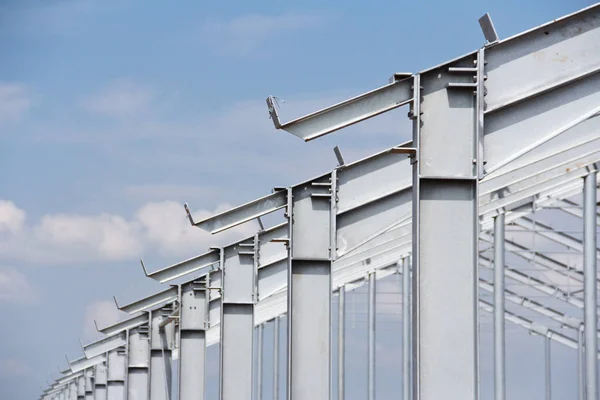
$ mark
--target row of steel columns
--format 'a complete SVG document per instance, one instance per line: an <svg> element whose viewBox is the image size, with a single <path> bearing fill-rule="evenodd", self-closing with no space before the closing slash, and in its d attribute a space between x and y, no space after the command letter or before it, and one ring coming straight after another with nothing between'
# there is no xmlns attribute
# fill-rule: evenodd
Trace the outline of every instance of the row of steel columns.
<svg viewBox="0 0 600 400"><path fill-rule="evenodd" d="M578 332L578 391L580 400L597 400L598 396L597 375L598 340L597 327L597 219L597 172L593 171L584 177L583 203L584 219L583 223L584 241L584 321ZM494 220L494 386L495 400L506 400L506 394L505 297L505 218L504 214L499 214ZM544 338L545 378L545 390L546 400L552 400L551 357L551 338L547 334Z"/></svg>

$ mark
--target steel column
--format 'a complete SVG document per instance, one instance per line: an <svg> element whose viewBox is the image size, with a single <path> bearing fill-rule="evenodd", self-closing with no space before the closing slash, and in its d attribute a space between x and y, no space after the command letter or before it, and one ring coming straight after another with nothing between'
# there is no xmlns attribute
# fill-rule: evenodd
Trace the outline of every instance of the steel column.
<svg viewBox="0 0 600 400"><path fill-rule="evenodd" d="M206 353L206 331L208 327L208 293L207 288L208 276L193 282L181 285L181 292L180 323L179 327L180 337L179 366L179 400L203 400L205 396L205 377L206 369L205 365Z"/></svg>
<svg viewBox="0 0 600 400"><path fill-rule="evenodd" d="M85 400L85 376L83 375L77 379L77 399L80 400Z"/></svg>
<svg viewBox="0 0 600 400"><path fill-rule="evenodd" d="M337 179L335 169L331 176L288 190L288 205L287 214L290 225L290 261L288 275L288 400L329 400L331 395L331 286L332 248L335 237L335 217L332 211L336 204L336 195Z"/></svg>
<svg viewBox="0 0 600 400"><path fill-rule="evenodd" d="M87 368L84 373L85 379L85 399L88 400L94 400L94 373L92 368Z"/></svg>
<svg viewBox="0 0 600 400"><path fill-rule="evenodd" d="M578 395L579 400L585 400L585 361L584 338L584 326L585 325L581 324L578 330L578 360L577 370L578 374Z"/></svg>
<svg viewBox="0 0 600 400"><path fill-rule="evenodd" d="M504 272L505 260L505 249L504 245L505 237L505 214L500 214L494 218L494 376L495 400L505 400L505 314L505 276Z"/></svg>
<svg viewBox="0 0 600 400"><path fill-rule="evenodd" d="M584 199L583 203L584 213L584 308L586 371L586 399L591 400L597 400L598 393L597 386L597 355L598 349L597 326L597 286L596 284L597 272L596 250L597 246L596 234L597 190L596 170L588 174L584 179Z"/></svg>
<svg viewBox="0 0 600 400"><path fill-rule="evenodd" d="M280 347L279 342L280 330L279 317L276 317L273 321L273 399L278 400L280 396L279 395L279 367Z"/></svg>
<svg viewBox="0 0 600 400"><path fill-rule="evenodd" d="M404 258L402 261L402 315L403 335L402 339L403 363L403 400L410 400L412 383L411 378L411 360L412 356L411 349L411 323L410 290L410 263L408 258Z"/></svg>
<svg viewBox="0 0 600 400"><path fill-rule="evenodd" d="M69 400L78 400L78 385L76 381L71 381L69 384Z"/></svg>
<svg viewBox="0 0 600 400"><path fill-rule="evenodd" d="M376 287L375 272L369 274L368 279L368 382L367 386L368 396L367 395L368 400L375 400L375 342L376 328L375 324L376 300Z"/></svg>
<svg viewBox="0 0 600 400"><path fill-rule="evenodd" d="M474 400L478 398L478 319L477 306L478 294L477 247L479 227L478 206L478 181L482 173L482 152L484 89L484 58L482 49L475 55L470 55L446 65L415 76L413 84L414 96L410 114L413 118L413 145L418 150L413 162L413 302L414 400Z"/></svg>
<svg viewBox="0 0 600 400"><path fill-rule="evenodd" d="M129 352L128 361L127 394L127 400L148 400L149 396L149 371L150 347L148 330L148 326L135 329L129 330L128 347Z"/></svg>
<svg viewBox="0 0 600 400"><path fill-rule="evenodd" d="M94 400L107 400L107 365L103 363L95 366L94 377Z"/></svg>
<svg viewBox="0 0 600 400"><path fill-rule="evenodd" d="M107 400L124 400L125 396L125 365L126 359L124 347L110 351L108 354L107 361Z"/></svg>
<svg viewBox="0 0 600 400"><path fill-rule="evenodd" d="M171 396L171 364L172 356L171 351L174 331L172 323L161 329L159 325L167 315L171 313L173 309L167 308L150 312L150 400L168 400Z"/></svg>
<svg viewBox="0 0 600 400"><path fill-rule="evenodd" d="M552 395L551 372L551 341L548 333L544 338L545 360L545 400L552 400Z"/></svg>
<svg viewBox="0 0 600 400"><path fill-rule="evenodd" d="M257 327L257 360L256 383L257 387L256 394L256 400L262 400L263 396L263 387L262 389L263 381L263 335L264 325L262 324Z"/></svg>
<svg viewBox="0 0 600 400"><path fill-rule="evenodd" d="M223 274L222 280L221 315L221 340L220 355L221 359L220 390L222 400L251 400L253 392L253 363L254 305L256 289L256 257L257 247L256 240L237 244L223 248L221 252L221 262Z"/></svg>
<svg viewBox="0 0 600 400"><path fill-rule="evenodd" d="M338 300L338 366L337 364L338 372L337 382L338 388L338 400L344 400L345 396L345 286L341 286L338 290L339 297Z"/></svg>

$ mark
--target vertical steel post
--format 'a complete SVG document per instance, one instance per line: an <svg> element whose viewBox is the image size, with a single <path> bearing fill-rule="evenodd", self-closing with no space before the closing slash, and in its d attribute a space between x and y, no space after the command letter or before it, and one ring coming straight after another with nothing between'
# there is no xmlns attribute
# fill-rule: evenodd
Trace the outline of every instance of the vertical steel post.
<svg viewBox="0 0 600 400"><path fill-rule="evenodd" d="M85 372L84 375L80 376L77 380L77 399L80 400L85 400Z"/></svg>
<svg viewBox="0 0 600 400"><path fill-rule="evenodd" d="M410 265L408 257L402 260L402 286L402 314L403 334L402 338L403 364L403 400L411 400L411 360L412 356L411 349L411 328L410 295Z"/></svg>
<svg viewBox="0 0 600 400"><path fill-rule="evenodd" d="M85 399L88 400L94 400L94 372L92 368L89 368L85 370Z"/></svg>
<svg viewBox="0 0 600 400"><path fill-rule="evenodd" d="M458 399L463 400L476 400L478 396L478 257L477 247L479 234L478 197L478 183L482 175L484 103L484 50L480 49L477 55L469 55L453 62L453 67L460 67L458 72L446 66L435 68L415 76L413 86L414 92L411 113L413 120L413 144L418 150L413 160L413 242L413 348L415 363L413 380L414 400Z"/></svg>
<svg viewBox="0 0 600 400"><path fill-rule="evenodd" d="M222 400L251 400L253 393L253 364L254 330L254 305L256 294L256 274L258 239L256 236L253 241L226 247L221 250L222 281L221 314L221 343L220 352L221 362L220 387Z"/></svg>
<svg viewBox="0 0 600 400"><path fill-rule="evenodd" d="M110 351L108 354L107 366L107 400L124 400L125 396L125 366L126 360L124 347Z"/></svg>
<svg viewBox="0 0 600 400"><path fill-rule="evenodd" d="M597 400L598 396L597 381L597 355L598 349L597 326L597 294L596 235L597 194L596 190L597 186L596 170L584 177L584 200L583 204L584 212L584 313L585 335L586 379L586 400Z"/></svg>
<svg viewBox="0 0 600 400"><path fill-rule="evenodd" d="M94 375L94 400L107 400L107 365L104 363L95 366Z"/></svg>
<svg viewBox="0 0 600 400"><path fill-rule="evenodd" d="M180 337L179 366L179 400L203 400L205 396L206 331L208 327L208 295L207 286L208 278L205 277L196 281L181 285L180 296L181 300L180 313L180 323L179 327Z"/></svg>
<svg viewBox="0 0 600 400"><path fill-rule="evenodd" d="M171 351L173 340L174 330L173 323L168 324L163 329L159 326L161 322L172 310L168 308L150 312L150 400L169 400L171 396L171 366L172 356Z"/></svg>
<svg viewBox="0 0 600 400"><path fill-rule="evenodd" d="M280 396L279 395L279 365L280 349L279 340L280 332L279 317L275 317L273 321L273 399L278 400Z"/></svg>
<svg viewBox="0 0 600 400"><path fill-rule="evenodd" d="M257 326L257 364L256 383L257 387L256 394L256 400L262 400L263 396L263 387L262 389L263 381L263 330L264 328L262 323L261 325Z"/></svg>
<svg viewBox="0 0 600 400"><path fill-rule="evenodd" d="M129 345L127 388L127 400L148 400L149 396L149 375L150 347L148 331L148 326L146 326L131 330L130 329L128 341Z"/></svg>
<svg viewBox="0 0 600 400"><path fill-rule="evenodd" d="M577 368L578 374L578 395L579 400L585 400L585 361L584 338L584 326L585 325L581 324L578 330L578 364Z"/></svg>
<svg viewBox="0 0 600 400"><path fill-rule="evenodd" d="M494 376L495 400L505 400L505 298L504 294L505 290L505 276L504 272L505 264L505 214L502 213L494 218L494 340Z"/></svg>
<svg viewBox="0 0 600 400"><path fill-rule="evenodd" d="M368 383L367 387L368 393L367 400L375 400L375 342L376 328L375 324L376 294L376 279L375 272L373 272L368 275Z"/></svg>
<svg viewBox="0 0 600 400"><path fill-rule="evenodd" d="M76 381L71 381L69 384L69 400L78 400L78 386Z"/></svg>
<svg viewBox="0 0 600 400"><path fill-rule="evenodd" d="M341 286L338 290L339 297L338 302L338 366L337 364L338 372L338 400L344 400L345 396L345 286Z"/></svg>
<svg viewBox="0 0 600 400"><path fill-rule="evenodd" d="M547 333L544 338L545 344L545 385L546 395L545 400L551 400L552 398L551 372L551 342L550 338Z"/></svg>

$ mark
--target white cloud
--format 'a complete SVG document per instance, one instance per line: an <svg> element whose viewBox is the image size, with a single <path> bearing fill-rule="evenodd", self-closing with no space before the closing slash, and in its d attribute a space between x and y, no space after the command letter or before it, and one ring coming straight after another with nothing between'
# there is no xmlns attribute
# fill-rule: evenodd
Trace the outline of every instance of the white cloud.
<svg viewBox="0 0 600 400"><path fill-rule="evenodd" d="M0 259L25 262L41 265L89 263L105 261L137 260L147 252L155 252L168 257L186 256L203 253L212 245L224 244L252 235L256 230L256 224L252 222L239 226L216 237L200 229L190 226L182 205L173 201L147 203L138 209L131 218L105 213L96 215L58 214L48 214L32 225L19 225L19 229L9 230L7 234L0 236ZM224 203L215 210L198 210L194 212L195 218L202 218L231 207ZM24 220L25 212L14 207L21 212Z"/></svg>
<svg viewBox="0 0 600 400"><path fill-rule="evenodd" d="M24 304L28 304L37 301L37 296L30 285L25 275L13 268L7 267L0 267L0 302L6 302Z"/></svg>
<svg viewBox="0 0 600 400"><path fill-rule="evenodd" d="M9 359L4 359L0 360L0 375L5 376L21 376L29 374L31 370L28 365L26 365L22 360L11 358L7 358Z"/></svg>
<svg viewBox="0 0 600 400"><path fill-rule="evenodd" d="M107 86L96 93L81 99L80 104L85 110L95 113L116 118L130 117L147 111L152 104L155 98L155 92L150 88L136 83L130 80L123 79L110 82Z"/></svg>
<svg viewBox="0 0 600 400"><path fill-rule="evenodd" d="M276 16L254 14L240 17L227 21L209 21L203 27L203 40L218 52L227 55L246 56L257 50L262 44L270 38L288 31L294 31L312 28L323 23L324 17L306 14L289 13Z"/></svg>
<svg viewBox="0 0 600 400"><path fill-rule="evenodd" d="M128 315L118 310L115 306L114 302L110 301L96 301L86 306L84 317L83 334L84 338L93 338L99 335L96 329L95 322L101 328L114 324L128 317Z"/></svg>
<svg viewBox="0 0 600 400"><path fill-rule="evenodd" d="M17 207L15 205L12 201L0 200L0 234L7 232L14 234L20 232L23 226L25 219L25 212Z"/></svg>
<svg viewBox="0 0 600 400"><path fill-rule="evenodd" d="M29 90L23 85L5 82L0 82L0 123L19 120L31 107L33 102L32 96Z"/></svg>

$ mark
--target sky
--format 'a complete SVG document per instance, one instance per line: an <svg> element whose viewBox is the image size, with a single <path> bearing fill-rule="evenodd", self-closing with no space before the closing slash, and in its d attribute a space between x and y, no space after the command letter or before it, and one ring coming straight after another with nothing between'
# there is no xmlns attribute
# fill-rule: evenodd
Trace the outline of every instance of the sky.
<svg viewBox="0 0 600 400"><path fill-rule="evenodd" d="M188 225L182 205L187 201L198 219L269 193L274 186L291 185L337 166L332 148L338 144L348 162L411 138L405 113L390 113L308 144L282 131L273 129L264 100L270 94L281 99L280 117L285 121L385 84L394 72L415 72L473 50L485 44L477 19L489 11L501 39L593 4L583 0L432 1L331 2L313 1L216 2L136 0L1 0L0 5L0 193L0 313L0 399L34 399L60 367L66 366L65 357L80 358L79 338L85 342L97 338L92 321L104 326L121 319L112 302L113 294L124 304L159 290L161 286L144 277L138 259L142 257L151 271L206 251L209 246L232 241L257 230L251 224L214 237ZM543 399L542 340L514 327L511 331L509 391L514 399ZM380 398L391 398L400 374L396 356L401 329L397 319L382 327L378 337L379 393ZM347 378L358 385L347 398L364 398L364 331L358 323L349 333L348 345L356 348ZM557 391L573 389L571 360L576 353L559 349L554 361ZM484 365L490 371L491 338L482 339ZM483 374L483 398L489 398L489 376ZM399 290L391 281L389 291Z"/></svg>

